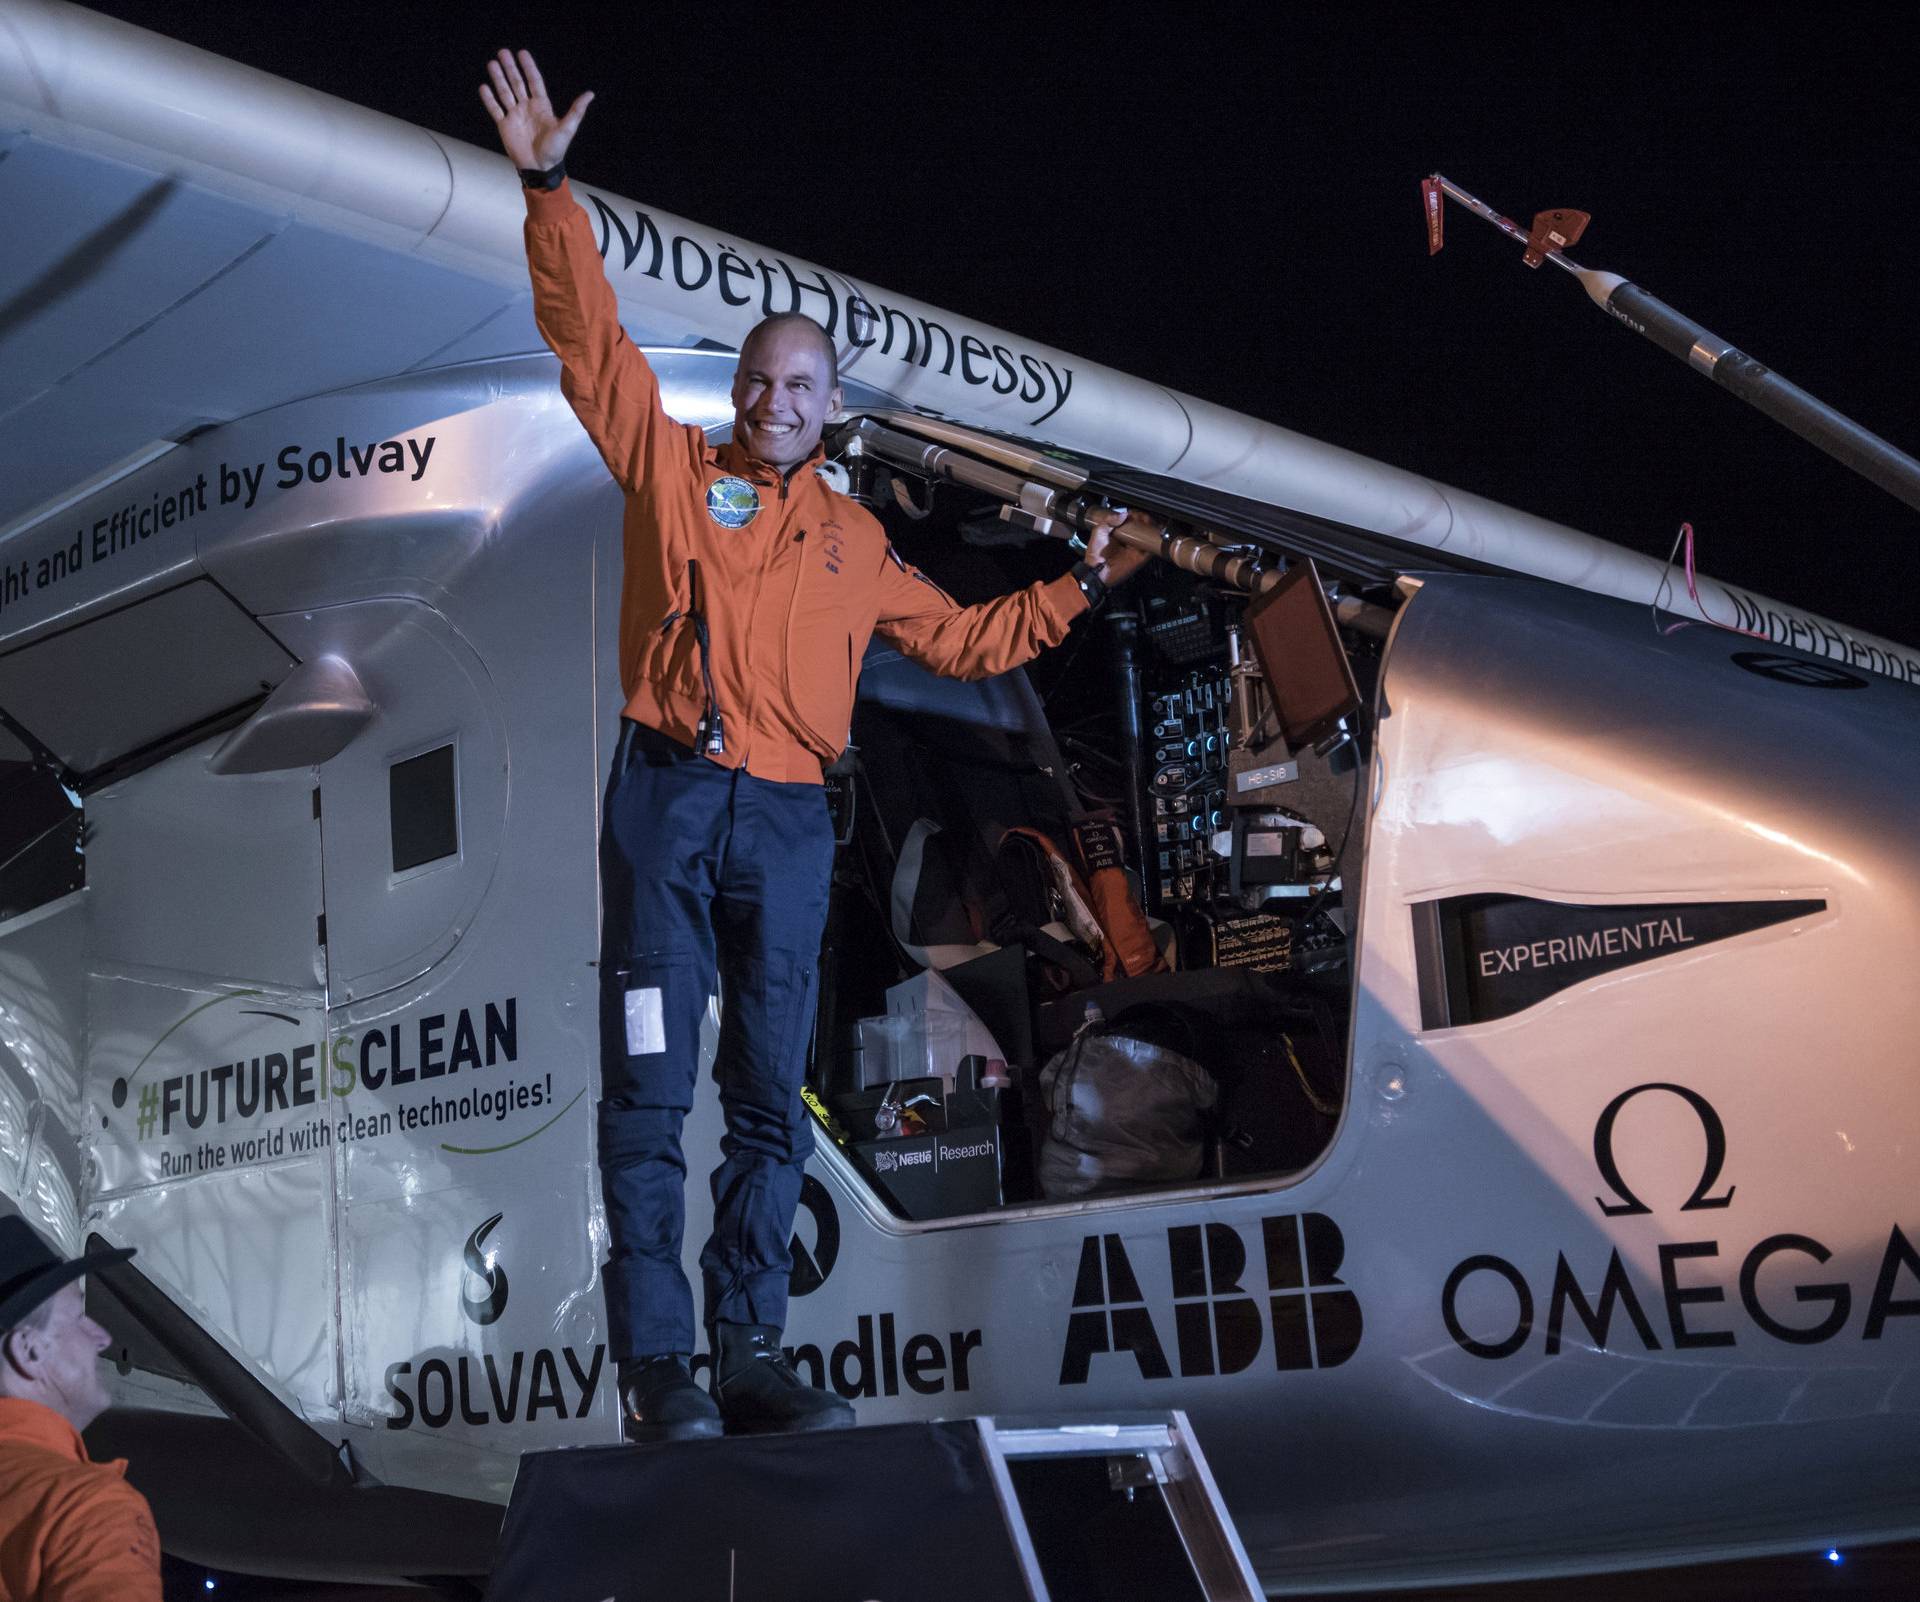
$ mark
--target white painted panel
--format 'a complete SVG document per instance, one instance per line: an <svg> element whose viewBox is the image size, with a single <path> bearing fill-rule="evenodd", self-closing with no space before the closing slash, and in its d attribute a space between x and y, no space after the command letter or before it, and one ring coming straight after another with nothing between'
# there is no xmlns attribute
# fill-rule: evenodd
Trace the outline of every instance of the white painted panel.
<svg viewBox="0 0 1920 1602"><path fill-rule="evenodd" d="M295 990L314 989L320 978L317 918L321 909L318 834L312 815L312 772L219 776L206 770L212 740L86 798L92 960L98 963L165 968L202 979Z"/></svg>
<svg viewBox="0 0 1920 1602"><path fill-rule="evenodd" d="M183 1300L189 1312L247 1364L260 1372L313 1421L323 1426L338 1413L331 1236L332 1182L325 1154L228 1172L214 1172L113 1197L100 1206L90 1225L115 1243L137 1247L136 1266L148 1271Z"/></svg>

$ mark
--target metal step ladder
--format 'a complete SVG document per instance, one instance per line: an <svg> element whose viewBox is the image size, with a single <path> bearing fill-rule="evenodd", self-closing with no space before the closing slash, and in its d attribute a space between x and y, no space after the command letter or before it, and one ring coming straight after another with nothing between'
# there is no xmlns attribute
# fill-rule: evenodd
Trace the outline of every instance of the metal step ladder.
<svg viewBox="0 0 1920 1602"><path fill-rule="evenodd" d="M964 1419L798 1435L552 1451L523 1456L487 1594L489 1602L1014 1602L1253 1602L1262 1594L1185 1414L1172 1411L1101 1418Z"/></svg>
<svg viewBox="0 0 1920 1602"><path fill-rule="evenodd" d="M1029 1593L1038 1602L1119 1602L1123 1598L1151 1597L1162 1602L1252 1602L1263 1595L1185 1414L1178 1410L1100 1423L979 1419L983 1447L1002 1472L1003 1508L1024 1561Z"/></svg>

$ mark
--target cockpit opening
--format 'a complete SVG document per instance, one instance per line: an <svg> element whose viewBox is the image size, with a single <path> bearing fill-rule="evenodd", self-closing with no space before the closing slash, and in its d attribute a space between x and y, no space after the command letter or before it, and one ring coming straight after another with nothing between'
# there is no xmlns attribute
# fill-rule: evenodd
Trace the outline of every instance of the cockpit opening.
<svg viewBox="0 0 1920 1602"><path fill-rule="evenodd" d="M1321 574L1300 550L1198 529L1185 507L1157 504L1134 482L1124 492L1260 580L1261 594L1154 562L1031 668L973 685L934 677L875 638L863 665L850 749L828 781L843 843L835 874L807 1096L818 1123L895 1215L919 1222L1162 1188L1282 1179L1311 1165L1330 1142L1345 1101L1352 976L1350 957L1371 751L1368 716L1393 589L1374 574ZM854 453L854 484L902 555L964 603L1065 571L1075 554L1004 494ZM1102 495L1097 473L1080 494Z"/></svg>

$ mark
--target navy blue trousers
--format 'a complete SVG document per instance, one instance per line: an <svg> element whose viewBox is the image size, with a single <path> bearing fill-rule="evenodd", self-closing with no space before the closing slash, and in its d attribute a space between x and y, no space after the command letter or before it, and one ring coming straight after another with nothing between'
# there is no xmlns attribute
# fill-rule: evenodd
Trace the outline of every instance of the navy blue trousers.
<svg viewBox="0 0 1920 1602"><path fill-rule="evenodd" d="M703 1321L784 1325L790 1267L789 1240L813 1132L800 1093L815 1006L817 969L835 842L822 787L770 781L714 764L664 735L624 719L605 795L600 852L603 919L600 971L602 1087L598 1126L599 1161L612 1246L604 1278L611 1354L617 1359L696 1350L693 1305L682 1263L686 1166L679 1138L698 1077L700 1025L718 975L722 1010L715 1070L725 1121L721 1163L712 1176L713 1232L702 1251Z"/></svg>

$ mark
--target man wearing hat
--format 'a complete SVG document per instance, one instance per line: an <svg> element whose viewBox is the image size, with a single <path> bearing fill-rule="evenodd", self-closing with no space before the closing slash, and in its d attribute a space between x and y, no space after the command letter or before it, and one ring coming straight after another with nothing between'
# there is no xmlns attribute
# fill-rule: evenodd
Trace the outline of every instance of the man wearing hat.
<svg viewBox="0 0 1920 1602"><path fill-rule="evenodd" d="M111 1337L85 1313L81 1278L94 1266L128 1259L131 1248L91 1253L70 1261L52 1252L25 1219L0 1218L0 1602L161 1602L160 1545L147 1501L124 1479L126 1462L92 1463L79 1433L109 1405L98 1360Z"/></svg>

